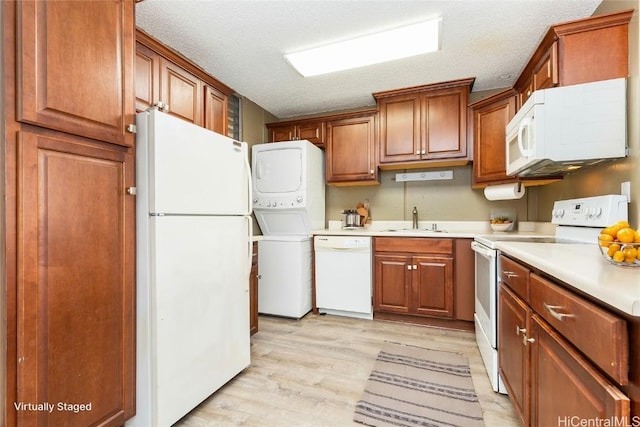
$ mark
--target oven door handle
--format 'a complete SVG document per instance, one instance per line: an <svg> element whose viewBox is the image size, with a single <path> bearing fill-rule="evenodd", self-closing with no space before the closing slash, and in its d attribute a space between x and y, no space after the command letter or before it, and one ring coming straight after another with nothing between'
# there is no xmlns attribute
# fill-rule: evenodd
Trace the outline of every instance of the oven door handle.
<svg viewBox="0 0 640 427"><path fill-rule="evenodd" d="M491 249L484 246L479 243L472 241L471 243L471 247L474 251L487 258L495 258L496 256L496 250Z"/></svg>

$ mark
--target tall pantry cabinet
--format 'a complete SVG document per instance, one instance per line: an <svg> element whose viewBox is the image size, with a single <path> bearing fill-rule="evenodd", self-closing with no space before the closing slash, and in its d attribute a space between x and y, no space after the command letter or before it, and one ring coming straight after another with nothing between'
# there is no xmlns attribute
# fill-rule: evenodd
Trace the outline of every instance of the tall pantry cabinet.
<svg viewBox="0 0 640 427"><path fill-rule="evenodd" d="M135 413L135 220L134 136L127 125L134 123L133 63L134 59L134 5L132 0L82 2L70 1L4 1L0 5L3 24L2 77L2 184L4 197L0 205L2 240L0 266L2 289L2 336L7 345L0 350L0 377L4 394L0 415L0 426L121 425Z"/></svg>

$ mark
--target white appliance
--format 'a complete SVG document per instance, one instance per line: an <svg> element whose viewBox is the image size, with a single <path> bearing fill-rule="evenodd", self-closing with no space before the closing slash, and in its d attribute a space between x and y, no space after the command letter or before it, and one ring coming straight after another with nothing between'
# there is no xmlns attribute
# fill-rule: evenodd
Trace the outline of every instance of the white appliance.
<svg viewBox="0 0 640 427"><path fill-rule="evenodd" d="M540 235L510 234L506 233L477 236L472 244L475 255L475 324L476 340L493 389L501 393L508 393L498 373L498 358L497 349L499 344L497 335L498 317L497 307L499 283L499 251L494 244L499 241L522 241L544 243L587 243L596 244L598 235L603 227L627 218L628 207L626 197L619 195L607 195L594 197L556 201L552 213L552 223L557 225L555 235Z"/></svg>
<svg viewBox="0 0 640 427"><path fill-rule="evenodd" d="M325 194L324 155L321 149L305 140L259 144L252 146L253 192L253 206L255 216L264 235L311 235L312 229L321 229L325 227Z"/></svg>
<svg viewBox="0 0 640 427"><path fill-rule="evenodd" d="M373 319L372 294L372 266L371 237L337 236L315 236L314 240L315 258L315 281L316 303L319 313L330 314L369 319Z"/></svg>
<svg viewBox="0 0 640 427"><path fill-rule="evenodd" d="M247 145L152 109L137 115L136 159L137 194L137 351L136 416L127 422L127 426L170 426L250 364L249 319L249 278L252 234L250 176Z"/></svg>
<svg viewBox="0 0 640 427"><path fill-rule="evenodd" d="M253 182L253 202L254 212L264 238L258 242L258 268L259 272L258 299L258 309L259 313L300 319L311 310L312 294L312 250L311 231L325 227L325 198L324 157L322 150L305 140L255 144L252 148Z"/></svg>
<svg viewBox="0 0 640 427"><path fill-rule="evenodd" d="M527 177L558 175L586 166L617 158L626 157L626 133L627 125L626 78L615 79L535 91L506 127L506 174Z"/></svg>
<svg viewBox="0 0 640 427"><path fill-rule="evenodd" d="M283 235L285 236L265 236L258 243L259 254L258 259L259 282L258 303L258 311L263 314L268 314L299 319L311 311L312 282L310 273L312 268L312 244L311 237Z"/></svg>

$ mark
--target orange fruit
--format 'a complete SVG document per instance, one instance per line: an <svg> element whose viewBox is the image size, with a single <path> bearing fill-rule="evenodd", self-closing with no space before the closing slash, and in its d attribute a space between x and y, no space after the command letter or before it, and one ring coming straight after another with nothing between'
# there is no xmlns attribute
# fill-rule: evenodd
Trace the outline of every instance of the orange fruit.
<svg viewBox="0 0 640 427"><path fill-rule="evenodd" d="M604 228L601 232L601 234L606 234L611 236L614 238L616 237L617 233L620 229L620 227L613 225L615 226L611 226Z"/></svg>
<svg viewBox="0 0 640 427"><path fill-rule="evenodd" d="M629 228L630 226L628 222L626 221L619 221L614 225L617 226L620 228Z"/></svg>
<svg viewBox="0 0 640 427"><path fill-rule="evenodd" d="M625 228L621 228L616 234L616 236L617 240L623 243L630 243L634 242L636 231L631 228L627 227Z"/></svg>
<svg viewBox="0 0 640 427"><path fill-rule="evenodd" d="M623 249L624 259L624 261L628 263L633 263L635 260L637 256L637 249L634 247L628 246Z"/></svg>
<svg viewBox="0 0 640 427"><path fill-rule="evenodd" d="M640 243L640 229L639 229L635 232L634 241L636 243Z"/></svg>
<svg viewBox="0 0 640 427"><path fill-rule="evenodd" d="M600 234L598 240L599 238L599 245L602 247L609 247L609 246L614 239L614 237L608 234Z"/></svg>
<svg viewBox="0 0 640 427"><path fill-rule="evenodd" d="M616 262L620 263L623 262L625 257L623 252L619 250L613 254L612 259Z"/></svg>
<svg viewBox="0 0 640 427"><path fill-rule="evenodd" d="M620 250L620 245L616 243L611 243L608 248L607 253L607 254L609 257L613 257L614 253Z"/></svg>

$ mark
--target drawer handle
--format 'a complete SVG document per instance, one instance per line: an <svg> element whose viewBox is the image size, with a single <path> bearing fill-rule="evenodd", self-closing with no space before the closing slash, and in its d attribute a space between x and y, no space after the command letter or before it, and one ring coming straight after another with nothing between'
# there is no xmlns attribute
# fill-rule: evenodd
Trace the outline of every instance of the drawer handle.
<svg viewBox="0 0 640 427"><path fill-rule="evenodd" d="M508 278L518 277L519 276L515 273L510 271L503 271L503 274Z"/></svg>
<svg viewBox="0 0 640 427"><path fill-rule="evenodd" d="M544 308L556 319L560 321L567 317L576 317L572 314L570 314L560 313L555 310L564 308L561 306L556 306L548 305L547 303L543 303Z"/></svg>

